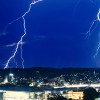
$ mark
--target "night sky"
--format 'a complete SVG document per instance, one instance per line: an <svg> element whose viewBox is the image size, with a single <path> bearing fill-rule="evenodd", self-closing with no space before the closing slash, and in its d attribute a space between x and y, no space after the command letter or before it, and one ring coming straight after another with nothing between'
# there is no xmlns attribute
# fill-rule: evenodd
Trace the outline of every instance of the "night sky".
<svg viewBox="0 0 100 100"><path fill-rule="evenodd" d="M45 0L43 1L38 3L32 6L32 8L25 18L26 22L27 34L23 40L23 55L25 68L36 66L41 67L55 67L59 68L68 67L80 67L78 68L85 67L93 67L97 68L100 67L100 51L99 49L98 55L94 58L95 53L97 48L100 41L100 23L98 23L97 27L96 25L98 21L91 27L96 29L89 34L91 35L85 33L89 30L89 29L99 10L100 4L100 0ZM2 69L5 65L7 61L13 53L16 47L16 44L24 32L23 29L23 20L21 19L12 24L7 27L6 27L8 23L15 19L19 17L24 14L27 10L31 1L32 0L0 0L0 66ZM22 61L20 55L21 53L20 46L16 54L15 59L12 59L8 67L12 68L17 66L15 62L14 64L14 60L16 61L18 65L17 67L22 68L21 61Z"/></svg>

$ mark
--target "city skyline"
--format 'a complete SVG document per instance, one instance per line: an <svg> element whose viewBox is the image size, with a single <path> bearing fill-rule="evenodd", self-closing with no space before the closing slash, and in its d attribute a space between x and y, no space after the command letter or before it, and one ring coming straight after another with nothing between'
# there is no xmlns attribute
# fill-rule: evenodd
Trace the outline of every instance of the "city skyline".
<svg viewBox="0 0 100 100"><path fill-rule="evenodd" d="M98 47L99 46L100 38L100 24L98 20L97 21L97 16L100 6L100 1L98 0L67 0L54 0L44 0L32 6L30 11L25 17L27 33L25 37L23 38L23 42L21 42L17 52L14 58L10 62L8 68L23 68L22 63L23 62L21 58L21 51L20 47L22 43L23 47L23 52L24 64L25 68L34 67L32 66L43 67L54 67L58 68L67 67L80 67L78 68L85 67L92 67L99 68L100 66L100 53ZM11 0L9 1L3 0L1 1L0 2L0 12L1 16L0 17L0 64L1 68L4 68L7 61L13 54L18 41L23 34L24 33L23 28L23 21L22 19L18 20L12 24L7 26L8 23L13 21L21 16L28 10L29 6L32 1L31 0L27 1L22 0L22 1L15 0L15 1ZM97 48L98 52L95 58L94 57L97 51ZM87 33L90 28L90 32L88 35ZM93 23L92 29L91 27L92 23ZM92 22L96 20L95 23Z"/></svg>

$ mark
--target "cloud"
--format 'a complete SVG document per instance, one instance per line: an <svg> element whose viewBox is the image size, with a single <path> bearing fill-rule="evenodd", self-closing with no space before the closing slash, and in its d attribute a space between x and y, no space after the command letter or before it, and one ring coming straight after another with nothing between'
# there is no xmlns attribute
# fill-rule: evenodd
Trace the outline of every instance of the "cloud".
<svg viewBox="0 0 100 100"><path fill-rule="evenodd" d="M7 32L0 32L0 36L3 36L7 34Z"/></svg>
<svg viewBox="0 0 100 100"><path fill-rule="evenodd" d="M22 43L22 45L27 44L34 41L40 41L46 39L46 36L40 35L32 35L34 36L30 35L32 36L28 36L28 40L21 43L20 42L20 46ZM12 43L3 45L1 43L0 47L5 47L3 48L7 47L5 48L12 47L13 47L17 45L17 42Z"/></svg>
<svg viewBox="0 0 100 100"><path fill-rule="evenodd" d="M8 33L6 29L8 28L6 26L2 32L0 29L0 36L4 36L8 34Z"/></svg>
<svg viewBox="0 0 100 100"><path fill-rule="evenodd" d="M17 43L11 43L13 44L8 44L4 46L6 47L13 47L17 45ZM26 44L26 42L21 42L23 43L19 43L23 45L24 44Z"/></svg>
<svg viewBox="0 0 100 100"><path fill-rule="evenodd" d="M4 46L6 47L11 47L16 46L17 43L14 43L10 44Z"/></svg>

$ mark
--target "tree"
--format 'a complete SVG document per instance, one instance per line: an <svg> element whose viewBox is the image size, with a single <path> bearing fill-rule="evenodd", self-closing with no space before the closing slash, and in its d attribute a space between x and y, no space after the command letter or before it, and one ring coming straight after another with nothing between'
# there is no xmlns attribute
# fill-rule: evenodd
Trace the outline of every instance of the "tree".
<svg viewBox="0 0 100 100"><path fill-rule="evenodd" d="M90 87L86 89L85 89L83 93L84 94L83 99L84 100L95 100L95 98L98 98L99 94L98 93L94 88Z"/></svg>

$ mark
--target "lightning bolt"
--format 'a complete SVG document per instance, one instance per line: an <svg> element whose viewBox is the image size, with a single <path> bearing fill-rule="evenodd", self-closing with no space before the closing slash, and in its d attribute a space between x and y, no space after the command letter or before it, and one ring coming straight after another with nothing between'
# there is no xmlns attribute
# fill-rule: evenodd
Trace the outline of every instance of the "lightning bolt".
<svg viewBox="0 0 100 100"><path fill-rule="evenodd" d="M96 52L94 56L94 58L97 56L100 49L100 42L99 42L97 47ZM99 7L99 11L97 15L97 19L100 23L100 9Z"/></svg>
<svg viewBox="0 0 100 100"><path fill-rule="evenodd" d="M21 53L22 65L23 70L24 68L24 62L23 53L23 49L22 48L23 44L21 42L20 50L21 48Z"/></svg>
<svg viewBox="0 0 100 100"><path fill-rule="evenodd" d="M93 58L97 58L95 57L97 56L100 49L100 42L99 42L97 47L96 52L93 57Z"/></svg>
<svg viewBox="0 0 100 100"><path fill-rule="evenodd" d="M87 35L86 38L89 38L92 32L95 30L95 28L96 28L99 20L98 19L94 19L88 31L86 32L86 34ZM95 23L96 23L96 26ZM97 23L96 22L97 22ZM95 25L95 26L94 25Z"/></svg>
<svg viewBox="0 0 100 100"><path fill-rule="evenodd" d="M89 38L91 34L95 29L100 21L100 7L99 10L95 19L93 20L91 25L89 29L86 33L87 37L86 35L86 39L88 36ZM96 57L99 51L100 47L100 42L99 42L97 47L96 52L93 57L94 59ZM95 25L95 23L96 23L96 24Z"/></svg>
<svg viewBox="0 0 100 100"><path fill-rule="evenodd" d="M93 21L88 31L86 33L88 38L89 36L90 38L91 33L94 31L97 26L98 22L100 22L100 8L99 10L96 17ZM96 22L96 26L95 24ZM95 26L94 27L94 25L95 25Z"/></svg>
<svg viewBox="0 0 100 100"><path fill-rule="evenodd" d="M16 65L16 69L18 66L18 65L14 57L14 62Z"/></svg>
<svg viewBox="0 0 100 100"><path fill-rule="evenodd" d="M23 38L25 37L25 35L28 34L26 33L27 29L26 29L26 20L25 20L25 17L30 11L32 7L32 5L35 5L37 3L43 0L34 0L30 3L28 10L23 15L18 18L12 21L12 22L8 23L7 27L6 28L10 25L13 24L15 22L21 19L23 20L23 29L24 29L24 34L21 36L20 40L18 41L14 52L13 55L7 61L4 68L5 69L8 68L9 64L11 61L16 56L16 53L17 53L18 49L19 48L19 45L21 49L21 59L22 59L22 66L24 68L24 60L22 55L22 52L23 50L22 50L23 43L22 43L23 42ZM21 45L21 46L20 45Z"/></svg>

